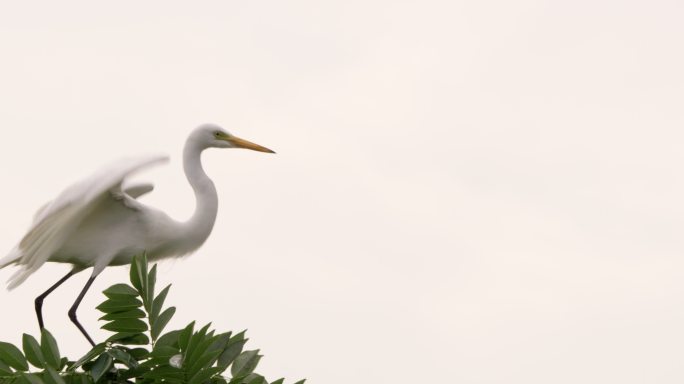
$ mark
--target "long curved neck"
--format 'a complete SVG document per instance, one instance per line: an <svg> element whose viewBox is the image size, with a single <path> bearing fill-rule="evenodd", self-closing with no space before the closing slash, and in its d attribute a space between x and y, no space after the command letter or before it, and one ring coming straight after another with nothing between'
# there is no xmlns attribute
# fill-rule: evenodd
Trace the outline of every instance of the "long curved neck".
<svg viewBox="0 0 684 384"><path fill-rule="evenodd" d="M192 140L188 140L185 145L183 155L183 163L184 169L187 179L194 191L196 202L196 207L193 215L184 225L186 232L184 235L189 237L188 239L194 246L199 247L207 239L213 228L217 214L218 206L218 196L214 184L205 173L201 163L201 153L205 149Z"/></svg>

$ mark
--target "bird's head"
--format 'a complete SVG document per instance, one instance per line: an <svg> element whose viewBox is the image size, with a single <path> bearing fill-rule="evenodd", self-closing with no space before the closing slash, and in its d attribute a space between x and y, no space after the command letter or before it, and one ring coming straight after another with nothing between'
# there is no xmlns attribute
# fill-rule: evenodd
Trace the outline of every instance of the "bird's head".
<svg viewBox="0 0 684 384"><path fill-rule="evenodd" d="M204 124L195 129L190 138L192 139L205 148L241 148L270 153L275 153L275 152L267 148L238 137L234 135L217 125L213 124Z"/></svg>

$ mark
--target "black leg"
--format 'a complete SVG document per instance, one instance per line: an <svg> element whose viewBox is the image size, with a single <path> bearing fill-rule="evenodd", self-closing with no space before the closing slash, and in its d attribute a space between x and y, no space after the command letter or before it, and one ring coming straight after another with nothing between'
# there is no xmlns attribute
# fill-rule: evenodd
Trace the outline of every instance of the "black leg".
<svg viewBox="0 0 684 384"><path fill-rule="evenodd" d="M95 344L84 328L79 322L76 315L76 312L83 298L95 279L97 275L92 275L89 279L77 298L73 305L70 309L68 313L70 319L77 327L86 338L94 348Z"/></svg>
<svg viewBox="0 0 684 384"><path fill-rule="evenodd" d="M35 310L37 315L39 326L41 330L44 328L44 324L42 314L42 307L44 299L57 288L72 276L78 272L79 270L73 269L56 283L52 286L46 291L35 299Z"/></svg>

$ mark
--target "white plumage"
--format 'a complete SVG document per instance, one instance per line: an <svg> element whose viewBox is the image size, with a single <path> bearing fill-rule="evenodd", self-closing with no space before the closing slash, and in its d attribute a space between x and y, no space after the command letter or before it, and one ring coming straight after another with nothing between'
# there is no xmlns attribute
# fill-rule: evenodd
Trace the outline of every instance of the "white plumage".
<svg viewBox="0 0 684 384"><path fill-rule="evenodd" d="M39 210L30 229L11 253L4 259L0 261L0 267L11 263L18 264L21 268L9 279L8 288L12 289L20 284L47 261L71 263L79 267L93 266L100 270L109 264L109 259L122 250L135 245L141 240L134 232L148 223L153 209L136 202L133 197L122 191L122 185L128 176L143 168L165 162L169 159L164 156L136 159L125 159L103 168L91 176L67 188L54 200ZM124 242L117 245L112 243L114 239Z"/></svg>
<svg viewBox="0 0 684 384"><path fill-rule="evenodd" d="M214 125L208 124L199 127L192 132L186 142L183 154L183 165L186 176L195 193L196 208L192 217L186 222L177 222L161 211L138 202L136 198L153 190L153 185L147 184L125 187L127 178L140 170L169 161L166 156L158 156L121 160L101 170L66 189L55 199L41 208L36 214L29 230L19 243L0 263L0 268L13 264L20 267L8 281L8 288L12 289L23 282L46 262L71 263L74 269L66 277L39 298L42 306L42 299L67 278L84 269L92 267L93 272L83 294L94 278L107 266L129 264L135 255L145 252L151 260L183 255L192 252L201 246L212 231L218 208L218 196L213 183L204 172L201 162L201 152L208 148L244 148L265 152L274 152L266 148L239 138ZM82 296L75 302L73 320L92 343L90 338L75 320L75 310ZM41 327L42 319L37 299L36 306Z"/></svg>

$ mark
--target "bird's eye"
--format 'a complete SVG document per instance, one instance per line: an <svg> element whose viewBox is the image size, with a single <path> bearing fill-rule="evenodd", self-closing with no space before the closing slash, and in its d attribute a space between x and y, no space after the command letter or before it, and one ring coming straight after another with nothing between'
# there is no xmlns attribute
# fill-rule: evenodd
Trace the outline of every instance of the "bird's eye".
<svg viewBox="0 0 684 384"><path fill-rule="evenodd" d="M221 135L221 133L217 131L214 135L215 135L215 137L219 138Z"/></svg>

